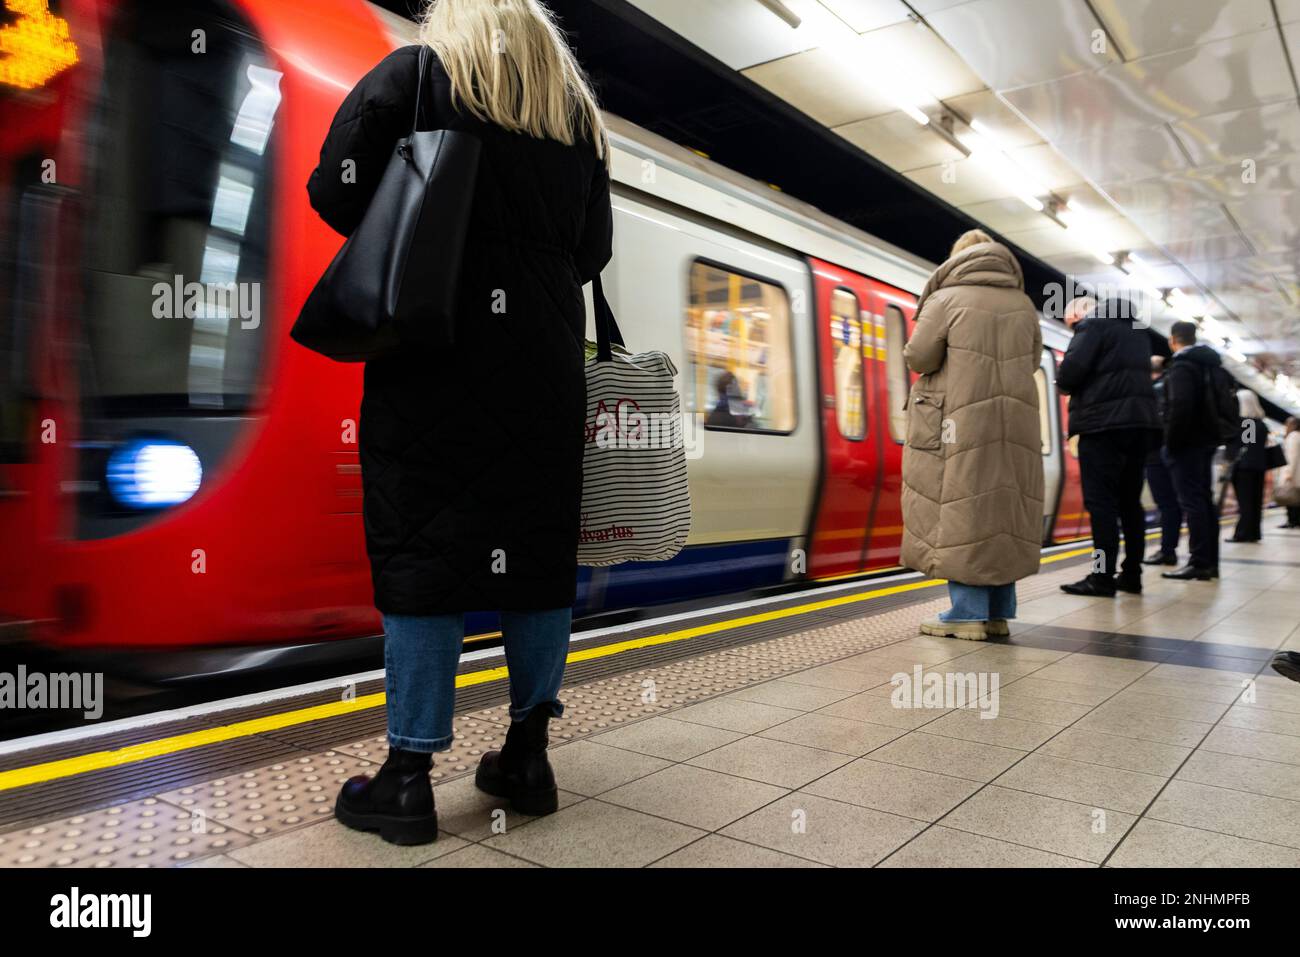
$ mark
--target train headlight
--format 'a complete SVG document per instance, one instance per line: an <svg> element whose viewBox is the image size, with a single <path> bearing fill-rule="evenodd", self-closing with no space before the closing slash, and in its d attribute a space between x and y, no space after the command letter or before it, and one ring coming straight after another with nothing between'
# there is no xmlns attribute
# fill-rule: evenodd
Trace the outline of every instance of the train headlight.
<svg viewBox="0 0 1300 957"><path fill-rule="evenodd" d="M106 478L110 494L121 505L139 509L167 507L183 503L194 495L201 483L202 467L197 454L192 448L178 441L163 439L135 439L115 449L108 460Z"/></svg>

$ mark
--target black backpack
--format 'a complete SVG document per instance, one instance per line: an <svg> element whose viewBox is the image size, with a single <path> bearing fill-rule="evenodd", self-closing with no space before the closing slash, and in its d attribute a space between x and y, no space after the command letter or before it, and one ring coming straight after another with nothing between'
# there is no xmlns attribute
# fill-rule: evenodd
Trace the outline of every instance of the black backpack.
<svg viewBox="0 0 1300 957"><path fill-rule="evenodd" d="M1208 366L1202 372L1202 400L1207 426L1212 427L1220 443L1239 443L1242 430L1242 422L1237 395L1237 383L1228 371L1221 366Z"/></svg>

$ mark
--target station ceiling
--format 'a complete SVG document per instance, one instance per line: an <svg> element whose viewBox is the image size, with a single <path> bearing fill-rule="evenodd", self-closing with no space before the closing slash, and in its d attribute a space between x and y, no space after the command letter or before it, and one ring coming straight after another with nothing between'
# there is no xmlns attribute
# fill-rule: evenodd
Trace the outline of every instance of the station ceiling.
<svg viewBox="0 0 1300 957"><path fill-rule="evenodd" d="M1212 338L1265 372L1278 400L1300 401L1300 302L1300 107L1293 56L1300 56L1300 0L628 0L632 5L841 138L1063 273L1083 281L1155 289L1178 314L1200 319Z"/></svg>

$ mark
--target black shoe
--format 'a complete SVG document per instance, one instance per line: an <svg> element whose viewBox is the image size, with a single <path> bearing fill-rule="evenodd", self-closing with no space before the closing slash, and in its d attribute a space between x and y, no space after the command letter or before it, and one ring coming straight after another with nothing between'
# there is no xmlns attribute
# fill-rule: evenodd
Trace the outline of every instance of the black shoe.
<svg viewBox="0 0 1300 957"><path fill-rule="evenodd" d="M1153 552L1144 559L1142 563L1148 565L1166 565L1173 566L1177 564L1177 558L1175 554L1170 552L1165 552L1157 550Z"/></svg>
<svg viewBox="0 0 1300 957"><path fill-rule="evenodd" d="M475 777L476 788L490 795L509 799L514 809L522 814L540 816L554 813L558 806L558 794L553 771L545 754L548 742L547 726L551 716L543 705L534 708L522 722L511 722L504 746L500 751L489 751L481 758Z"/></svg>
<svg viewBox="0 0 1300 957"><path fill-rule="evenodd" d="M1115 590L1127 593L1140 595L1142 592L1142 583L1140 574L1132 574L1122 573L1115 578Z"/></svg>
<svg viewBox="0 0 1300 957"><path fill-rule="evenodd" d="M1300 652L1284 651L1276 654L1272 660L1271 667L1281 675L1293 681L1300 682Z"/></svg>
<svg viewBox="0 0 1300 957"><path fill-rule="evenodd" d="M1227 539L1228 542L1239 543L1260 543L1262 539L1256 538L1239 538L1234 536Z"/></svg>
<svg viewBox="0 0 1300 957"><path fill-rule="evenodd" d="M1208 581L1217 577L1217 569L1201 568L1188 564L1173 572L1162 572L1162 578L1176 580L1185 580Z"/></svg>
<svg viewBox="0 0 1300 957"><path fill-rule="evenodd" d="M418 845L435 842L438 832L436 809L429 775L432 759L430 754L402 750L390 746L389 756L374 778L364 775L354 777L345 782L336 800L335 817L340 823L354 830L377 832L384 841L400 845Z"/></svg>
<svg viewBox="0 0 1300 957"><path fill-rule="evenodd" d="M1059 587L1068 594L1084 596L1101 597L1114 597L1116 593L1116 585L1114 581L1101 576L1091 575L1075 583L1064 584Z"/></svg>

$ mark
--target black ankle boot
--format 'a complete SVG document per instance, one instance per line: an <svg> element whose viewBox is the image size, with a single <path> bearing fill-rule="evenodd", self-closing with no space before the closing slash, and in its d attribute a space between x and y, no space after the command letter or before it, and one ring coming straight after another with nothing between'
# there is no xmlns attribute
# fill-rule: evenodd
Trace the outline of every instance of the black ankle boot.
<svg viewBox="0 0 1300 957"><path fill-rule="evenodd" d="M558 807L557 789L553 772L546 755L548 741L547 728L550 715L543 705L534 708L522 722L511 722L502 751L489 751L482 757L476 773L475 783L480 790L497 797L508 798L516 811L533 817L554 813Z"/></svg>
<svg viewBox="0 0 1300 957"><path fill-rule="evenodd" d="M354 830L377 832L384 841L400 845L430 844L437 839L437 816L429 773L432 755L390 747L388 758L375 777L357 776L345 782L336 800L335 817L339 822Z"/></svg>

